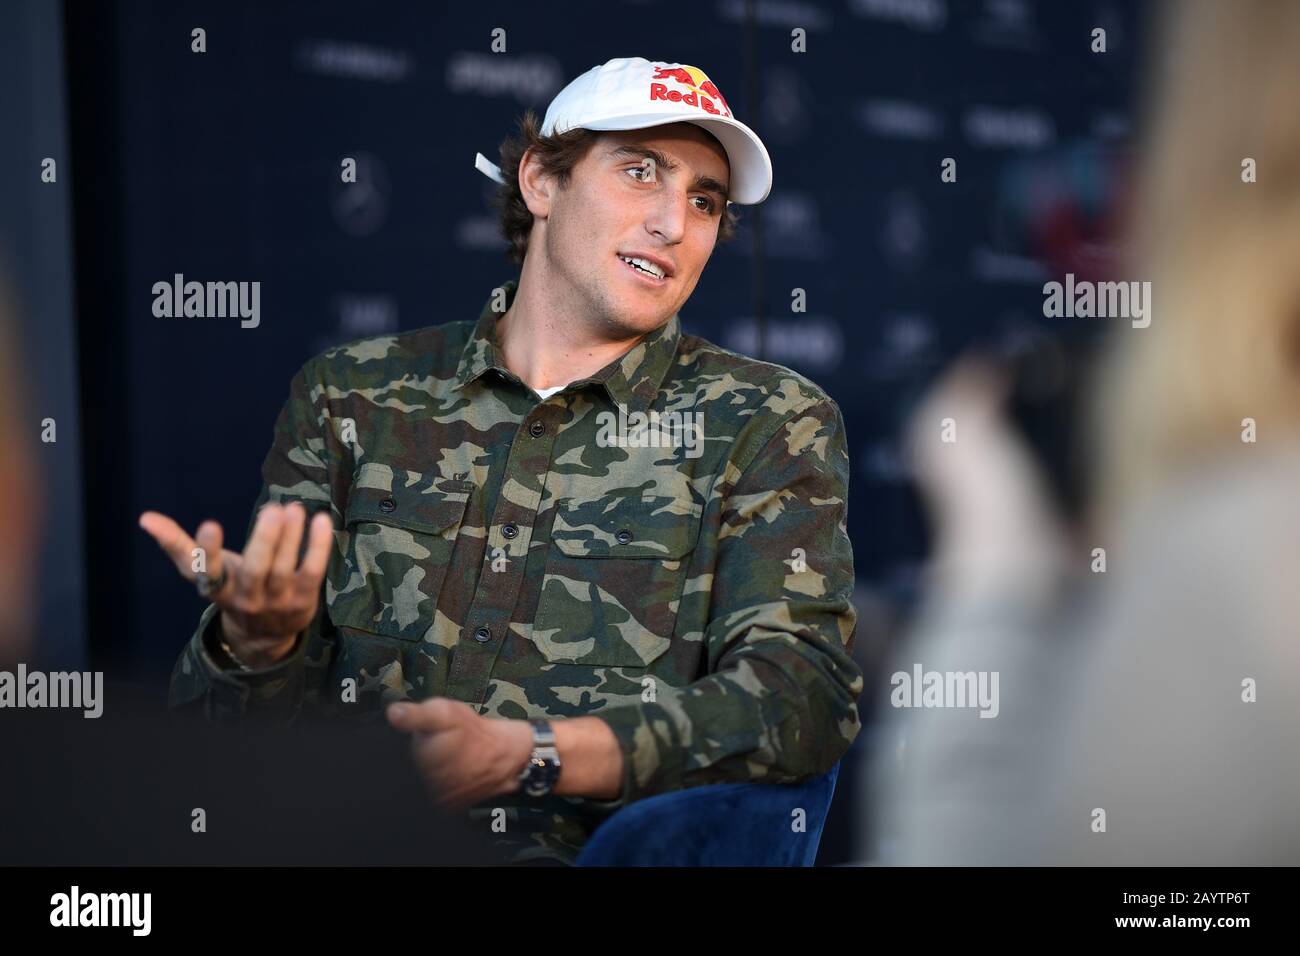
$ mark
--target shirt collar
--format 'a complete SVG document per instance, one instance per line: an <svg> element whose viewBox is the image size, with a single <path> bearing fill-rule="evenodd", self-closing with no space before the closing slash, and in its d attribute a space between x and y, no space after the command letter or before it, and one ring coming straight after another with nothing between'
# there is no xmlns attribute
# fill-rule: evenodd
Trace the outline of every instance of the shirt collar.
<svg viewBox="0 0 1300 956"><path fill-rule="evenodd" d="M656 396L676 353L680 332L680 316L675 312L665 325L648 334L627 352L588 377L568 383L572 385L596 384L604 387L611 399L631 411L646 411ZM496 323L513 301L519 280L510 279L500 287L504 293L505 309L494 309L495 291L482 310L470 338L464 348L456 373L456 386L461 389L492 368L511 378L517 378L505 366L498 349L495 333Z"/></svg>

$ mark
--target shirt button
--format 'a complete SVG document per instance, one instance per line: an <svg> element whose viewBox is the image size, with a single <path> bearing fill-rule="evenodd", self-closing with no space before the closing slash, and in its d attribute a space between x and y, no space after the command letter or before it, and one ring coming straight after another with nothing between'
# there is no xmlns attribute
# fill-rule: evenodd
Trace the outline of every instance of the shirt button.
<svg viewBox="0 0 1300 956"><path fill-rule="evenodd" d="M623 544L629 543L633 537L632 533L626 529L622 529L617 532L616 537L618 543Z"/></svg>
<svg viewBox="0 0 1300 956"><path fill-rule="evenodd" d="M382 499L379 503L380 510L386 513L389 513L395 510L397 506L395 500L389 496L388 498Z"/></svg>
<svg viewBox="0 0 1300 956"><path fill-rule="evenodd" d="M508 523L503 526L502 531L503 535L508 539L512 539L516 537L518 533L518 527L513 523Z"/></svg>
<svg viewBox="0 0 1300 956"><path fill-rule="evenodd" d="M485 643L491 639L491 630L486 626L480 626L475 630L474 635L475 639L481 643Z"/></svg>
<svg viewBox="0 0 1300 956"><path fill-rule="evenodd" d="M529 428L530 434L534 437L541 437L545 431L545 426L543 422L539 421L534 421Z"/></svg>

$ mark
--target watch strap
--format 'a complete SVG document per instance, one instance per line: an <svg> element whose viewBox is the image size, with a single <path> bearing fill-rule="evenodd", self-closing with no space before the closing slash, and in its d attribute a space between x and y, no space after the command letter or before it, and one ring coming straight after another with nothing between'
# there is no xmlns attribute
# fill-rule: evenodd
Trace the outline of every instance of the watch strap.
<svg viewBox="0 0 1300 956"><path fill-rule="evenodd" d="M549 721L542 719L530 719L534 741L529 759L519 777L522 791L528 796L539 797L549 794L557 781L561 767L554 731Z"/></svg>

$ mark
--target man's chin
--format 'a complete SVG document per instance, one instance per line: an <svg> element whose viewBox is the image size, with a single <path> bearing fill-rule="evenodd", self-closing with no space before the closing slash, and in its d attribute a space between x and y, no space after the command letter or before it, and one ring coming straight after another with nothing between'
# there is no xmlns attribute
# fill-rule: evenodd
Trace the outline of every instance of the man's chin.
<svg viewBox="0 0 1300 956"><path fill-rule="evenodd" d="M661 327L669 320L676 310L665 311L665 305L649 306L643 301L623 299L612 303L612 311L606 313L605 322L608 333L612 338L625 339L646 335Z"/></svg>
<svg viewBox="0 0 1300 956"><path fill-rule="evenodd" d="M643 311L636 314L622 316L620 324L627 337L643 336L655 331L667 323L672 316L672 312L665 313L661 311L650 313Z"/></svg>

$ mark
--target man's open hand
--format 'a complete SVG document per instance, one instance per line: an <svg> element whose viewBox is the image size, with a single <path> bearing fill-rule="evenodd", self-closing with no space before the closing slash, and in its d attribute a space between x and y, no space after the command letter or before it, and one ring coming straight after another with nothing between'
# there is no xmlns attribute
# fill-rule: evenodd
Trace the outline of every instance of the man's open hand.
<svg viewBox="0 0 1300 956"><path fill-rule="evenodd" d="M171 517L149 510L141 515L138 524L154 538L186 580L197 580L192 567L195 547L205 550L206 574L214 582L227 575L223 586L207 596L221 608L221 630L237 659L251 667L266 667L288 655L297 636L315 617L332 544L332 522L328 512L320 512L312 518L307 550L300 567L297 562L307 513L300 502L268 504L261 509L243 554L222 548L223 534L220 524L212 519L201 524L193 540Z"/></svg>
<svg viewBox="0 0 1300 956"><path fill-rule="evenodd" d="M461 809L498 794L515 792L519 787L519 778L532 752L533 730L526 720L481 717L469 704L447 698L434 697L419 703L402 702L390 705L387 711L388 720L397 729L412 734L413 754L417 768L443 805L450 809Z"/></svg>

